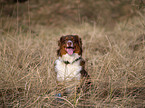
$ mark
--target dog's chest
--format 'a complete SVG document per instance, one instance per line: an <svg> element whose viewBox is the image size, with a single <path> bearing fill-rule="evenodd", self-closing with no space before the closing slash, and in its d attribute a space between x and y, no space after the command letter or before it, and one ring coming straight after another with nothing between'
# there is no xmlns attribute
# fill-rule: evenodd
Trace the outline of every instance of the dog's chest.
<svg viewBox="0 0 145 108"><path fill-rule="evenodd" d="M71 64L66 64L62 61L58 59L55 61L55 72L57 72L57 80L60 81L69 81L73 79L80 80L81 76L80 71L82 70L82 66L80 66L80 60L78 60L78 61Z"/></svg>

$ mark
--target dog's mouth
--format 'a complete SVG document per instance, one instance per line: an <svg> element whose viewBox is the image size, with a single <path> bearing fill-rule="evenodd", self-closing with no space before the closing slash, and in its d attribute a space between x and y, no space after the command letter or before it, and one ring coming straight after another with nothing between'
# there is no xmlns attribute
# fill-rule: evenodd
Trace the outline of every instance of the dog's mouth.
<svg viewBox="0 0 145 108"><path fill-rule="evenodd" d="M72 55L74 51L74 47L66 47L65 49L68 54L71 55Z"/></svg>

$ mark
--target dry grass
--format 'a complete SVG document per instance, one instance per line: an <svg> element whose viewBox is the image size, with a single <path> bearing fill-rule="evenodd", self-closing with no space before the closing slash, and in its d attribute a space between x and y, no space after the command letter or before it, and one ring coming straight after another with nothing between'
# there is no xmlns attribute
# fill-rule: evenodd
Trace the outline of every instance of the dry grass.
<svg viewBox="0 0 145 108"><path fill-rule="evenodd" d="M29 21L25 22L25 18L21 21L27 25L22 24L19 28L17 25L19 23L17 19L10 17L2 17L1 21L0 38L0 107L27 107L31 108L64 107L75 107L82 108L80 107L99 108L113 107L118 108L131 108L129 107L141 108L145 107L145 64L145 40L144 42L145 36L145 17L142 13L138 13L139 17L134 17L128 20L123 21L116 24L113 30L106 31L105 28L98 27L96 24L90 24L86 22L82 22L82 24L76 25L71 24L68 26L61 28L44 26L37 24L29 26ZM54 63L56 58L57 42L60 37L60 36L67 34L78 34L82 38L83 44L83 57L86 61L86 69L90 75L93 83L92 88L88 93L87 97L83 96L86 94L77 94L77 96L72 95L72 97L64 97L60 98L64 101L57 101L55 94L60 91L55 90L57 85L55 80ZM5 20L7 22L2 22Z"/></svg>
<svg viewBox="0 0 145 108"><path fill-rule="evenodd" d="M97 28L96 26L92 26L86 23L78 26L71 26L67 27L62 30L58 29L48 31L43 28L37 36L32 33L22 34L24 33L15 34L3 33L3 36L1 36L0 51L0 58L1 62L0 69L1 73L0 78L0 90L1 102L0 100L2 106L21 107L58 107L56 106L65 107L79 107L84 105L89 107L143 107L145 104L144 92L145 90L144 81L145 77L144 68L145 70L144 61L144 27L145 21L138 17L131 20L125 25L125 23L119 23L114 31L105 32L102 28ZM60 104L59 102L55 102L56 84L54 76L54 70L53 64L56 57L57 41L61 35L68 34L75 34L79 34L83 41L83 45L84 49L83 54L84 59L87 60L86 68L90 75L92 79L93 84L92 89L90 93L90 97L85 100L82 94L74 100L65 97L63 103L65 104ZM137 20L139 22L133 22Z"/></svg>

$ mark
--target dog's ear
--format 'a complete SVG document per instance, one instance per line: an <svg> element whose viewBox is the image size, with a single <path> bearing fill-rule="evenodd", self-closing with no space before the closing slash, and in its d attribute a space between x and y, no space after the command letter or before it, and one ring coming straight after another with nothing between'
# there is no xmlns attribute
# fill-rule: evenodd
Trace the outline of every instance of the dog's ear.
<svg viewBox="0 0 145 108"><path fill-rule="evenodd" d="M73 35L76 36L77 39L80 47L82 48L82 42L81 38L77 35Z"/></svg>
<svg viewBox="0 0 145 108"><path fill-rule="evenodd" d="M60 46L64 36L62 36L61 36L59 41L58 39L58 46L61 47ZM60 56L60 47L59 49L57 51L57 55Z"/></svg>
<svg viewBox="0 0 145 108"><path fill-rule="evenodd" d="M80 37L79 39L79 44L82 49L82 41Z"/></svg>
<svg viewBox="0 0 145 108"><path fill-rule="evenodd" d="M80 49L80 54L82 55L83 50L82 49L82 42L81 38L77 35L75 35L77 38Z"/></svg>
<svg viewBox="0 0 145 108"><path fill-rule="evenodd" d="M82 50L82 39L77 35L76 35L78 39L79 45L81 48Z"/></svg>
<svg viewBox="0 0 145 108"><path fill-rule="evenodd" d="M80 37L79 40L79 44L81 52L81 56L83 51L82 48L82 41Z"/></svg>
<svg viewBox="0 0 145 108"><path fill-rule="evenodd" d="M62 41L64 37L65 36L61 36L59 41L58 42L58 46L60 46Z"/></svg>

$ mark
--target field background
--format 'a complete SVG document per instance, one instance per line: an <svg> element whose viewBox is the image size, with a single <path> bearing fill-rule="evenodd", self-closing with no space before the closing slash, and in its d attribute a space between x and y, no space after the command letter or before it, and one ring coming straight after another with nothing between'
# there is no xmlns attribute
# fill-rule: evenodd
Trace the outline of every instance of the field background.
<svg viewBox="0 0 145 108"><path fill-rule="evenodd" d="M21 3L16 0L1 0L0 3L0 107L5 108L55 108L61 107L94 108L145 108L145 42L145 0L30 0ZM89 96L85 99L84 94L77 95L75 98L63 97L63 101L60 101L55 97L57 84L55 80L54 63L57 57L56 50L58 49L57 42L62 35L67 35L69 34L77 34L82 38L83 44L83 57L86 61L86 69L91 77L92 83L92 89L88 92Z"/></svg>

